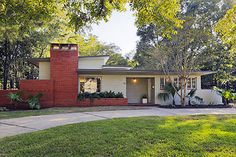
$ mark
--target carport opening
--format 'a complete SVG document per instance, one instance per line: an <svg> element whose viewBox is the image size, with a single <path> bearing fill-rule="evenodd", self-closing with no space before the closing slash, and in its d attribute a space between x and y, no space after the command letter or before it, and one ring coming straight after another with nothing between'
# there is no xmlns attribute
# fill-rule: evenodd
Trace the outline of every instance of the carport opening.
<svg viewBox="0 0 236 157"><path fill-rule="evenodd" d="M154 92L155 94L154 85L154 78L138 78L134 77L132 78L127 78L126 81L126 89L128 101L129 104L141 104L142 102L142 97L145 96L146 96L148 100L148 104L154 104L154 99L155 97Z"/></svg>

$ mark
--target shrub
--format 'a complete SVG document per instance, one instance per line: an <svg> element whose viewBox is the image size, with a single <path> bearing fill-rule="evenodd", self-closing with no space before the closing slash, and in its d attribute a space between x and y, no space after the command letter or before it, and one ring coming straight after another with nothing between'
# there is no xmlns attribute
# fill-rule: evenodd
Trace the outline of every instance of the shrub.
<svg viewBox="0 0 236 157"><path fill-rule="evenodd" d="M23 93L22 91L19 91L15 93L10 93L8 94L8 98L9 98L11 102L14 106L16 109L16 105L22 102L23 102L23 101L22 97Z"/></svg>
<svg viewBox="0 0 236 157"><path fill-rule="evenodd" d="M37 109L37 110L41 108L40 101L39 102L40 98L44 95L41 93L39 93L35 95L30 95L27 101L29 105L29 108L32 109Z"/></svg>
<svg viewBox="0 0 236 157"><path fill-rule="evenodd" d="M97 99L102 98L124 98L123 94L120 92L116 93L113 91L106 91L104 92L94 93L90 93L84 92L86 93L80 93L78 96L78 100L80 101L84 99L89 98L91 100L95 98L99 98Z"/></svg>
<svg viewBox="0 0 236 157"><path fill-rule="evenodd" d="M223 102L225 105L229 105L229 102L232 101L236 99L236 93L233 93L232 90L228 89L230 90L225 89L221 89L217 87L214 86L213 89L214 90L223 98Z"/></svg>

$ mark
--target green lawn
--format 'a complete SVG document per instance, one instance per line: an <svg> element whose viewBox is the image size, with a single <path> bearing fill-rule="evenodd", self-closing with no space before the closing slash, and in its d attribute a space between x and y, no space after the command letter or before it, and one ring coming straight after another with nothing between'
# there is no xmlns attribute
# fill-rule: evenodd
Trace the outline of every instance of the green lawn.
<svg viewBox="0 0 236 157"><path fill-rule="evenodd" d="M211 115L207 116L196 116L174 117L148 117L132 118L116 119L84 123L69 125L53 128L46 130L17 136L0 139L0 156L35 156L56 156L54 157L77 156L87 157L94 156L98 157L109 156L133 157L142 156L142 157L149 156L197 156L210 156L229 157L236 156L236 115L222 115L220 116Z"/></svg>
<svg viewBox="0 0 236 157"><path fill-rule="evenodd" d="M0 114L0 119L5 119L22 117L29 116L47 115L54 114L66 113L83 112L103 111L123 110L127 110L131 109L133 110L137 109L141 109L141 107L135 106L102 106L100 107L60 107L62 108L58 107L45 109L37 110L27 110L9 111L1 111Z"/></svg>

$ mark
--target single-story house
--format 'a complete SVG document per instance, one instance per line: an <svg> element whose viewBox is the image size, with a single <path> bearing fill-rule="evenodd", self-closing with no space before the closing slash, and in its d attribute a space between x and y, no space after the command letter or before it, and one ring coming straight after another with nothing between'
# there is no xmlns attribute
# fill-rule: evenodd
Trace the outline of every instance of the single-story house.
<svg viewBox="0 0 236 157"><path fill-rule="evenodd" d="M146 95L149 104L170 104L173 100L165 101L159 100L157 95L162 92L167 80L163 72L156 70L139 70L126 66L117 66L105 65L109 58L109 56L79 56L77 44L51 44L50 53L50 58L37 58L29 59L30 62L39 68L39 75L38 80L20 80L20 90L36 93L37 92L41 92L44 96L42 100L46 107L61 106L84 106L78 101L77 97L79 93L87 92L92 93L96 92L109 91L119 92L123 93L124 97L122 100L118 99L110 100L106 102L101 101L97 104L117 105L140 104L143 96ZM213 72L205 71L195 71L197 72L192 72L187 82L187 90L197 89L196 94L198 97L202 98L204 104L222 104L222 99L215 91L209 90L201 89L201 76L210 74ZM176 72L171 72L171 79L177 84L179 84L179 80ZM180 103L179 97L176 95L176 104Z"/></svg>

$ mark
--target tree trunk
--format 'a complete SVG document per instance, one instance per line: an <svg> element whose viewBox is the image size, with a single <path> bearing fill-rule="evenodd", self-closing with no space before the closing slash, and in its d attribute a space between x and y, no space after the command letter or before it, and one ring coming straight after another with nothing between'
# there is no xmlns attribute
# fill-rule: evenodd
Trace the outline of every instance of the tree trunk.
<svg viewBox="0 0 236 157"><path fill-rule="evenodd" d="M180 91L181 101L181 105L184 105L183 92L183 79L181 77L180 82Z"/></svg>
<svg viewBox="0 0 236 157"><path fill-rule="evenodd" d="M8 43L8 39L6 38L5 37L5 42L4 47L5 45L4 51L5 51L3 55L4 55L5 59L4 57L3 64L3 89L6 90L7 88L7 84L9 71L8 60L8 56L9 58L8 53L8 45L9 47Z"/></svg>
<svg viewBox="0 0 236 157"><path fill-rule="evenodd" d="M6 63L4 63L3 70L3 90L6 90L7 88L8 74L8 69Z"/></svg>
<svg viewBox="0 0 236 157"><path fill-rule="evenodd" d="M187 105L186 104L186 78L184 78L184 89L183 102L183 106Z"/></svg>

